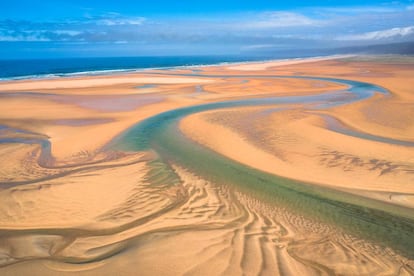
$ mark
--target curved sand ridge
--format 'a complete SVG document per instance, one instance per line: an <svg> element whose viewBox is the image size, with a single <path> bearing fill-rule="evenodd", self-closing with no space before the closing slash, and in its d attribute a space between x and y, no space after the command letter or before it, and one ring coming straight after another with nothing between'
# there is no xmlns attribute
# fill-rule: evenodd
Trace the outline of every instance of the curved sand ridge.
<svg viewBox="0 0 414 276"><path fill-rule="evenodd" d="M22 117L24 109L1 114L1 122L9 128L0 130L3 140L0 148L3 166L0 196L5 203L0 209L1 244L0 249L1 275L41 274L112 275L116 273L148 275L160 274L223 275L311 275L328 274L365 275L413 273L413 261L375 240L367 241L343 223L327 223L289 206L307 206L305 202L285 202L270 191L265 192L231 183L225 183L196 174L197 170L179 165L160 148L160 158L152 153L139 153L99 150L115 134L138 121L166 110L208 102L272 95L309 95L344 89L339 85L313 80L277 81L251 77L248 83L234 77L210 77L214 70L223 75L238 75L233 71L223 68L205 68L210 83L202 84L203 94L193 83L145 88L162 100L155 102L145 102L129 110L120 108L116 111L96 108L115 86L90 88L95 97L87 100L94 104L81 105L82 99L72 96L70 88L63 91L38 91L45 94L63 94L66 98L47 95L35 98L42 108ZM185 134L213 150L254 167L264 169L260 155L267 154L271 163L278 159L294 177L304 176L302 170L309 170L306 180L339 187L357 181L359 190L371 197L387 200L390 194L393 203L410 206L411 186L405 185L412 175L411 146L395 145L392 141L412 142L411 91L400 84L403 79L409 88L412 69L390 64L396 75L379 80L358 75L362 66L390 72L386 65L332 61L319 61L314 63L278 67L277 71L324 76L324 69L341 77L375 83L390 89L393 94L390 98L379 95L363 101L321 110L309 110L310 106L299 103L268 107L240 107L196 114L185 119L181 124ZM34 95L22 94L17 97L5 96L2 105L30 103ZM129 98L136 84L117 84L122 92L113 98ZM51 148L45 162L36 141L51 140ZM67 115L58 112L52 113L59 121L49 119L44 112L57 107L75 111ZM359 138L340 131L339 127L372 136ZM399 110L387 116L375 108L379 104L387 111ZM324 116L334 117L336 124L329 124ZM387 139L379 143L369 137L381 137ZM169 137L161 137L167 146ZM391 80L395 78L397 84L394 89ZM237 151L240 157L232 156ZM82 93L88 93L86 86Z"/></svg>

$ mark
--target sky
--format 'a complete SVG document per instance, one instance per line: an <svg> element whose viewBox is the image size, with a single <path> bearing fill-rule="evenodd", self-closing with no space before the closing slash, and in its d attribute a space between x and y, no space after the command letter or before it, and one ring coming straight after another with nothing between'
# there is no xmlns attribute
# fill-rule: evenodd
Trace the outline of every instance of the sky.
<svg viewBox="0 0 414 276"><path fill-rule="evenodd" d="M414 0L402 1L361 1L321 0L317 1L225 0L192 1L186 0L177 1L157 0L140 1L124 0L92 0L86 1L44 0L40 1L26 0L2 0L0 4L0 59L16 58L75 57L117 56L202 55L255 55L266 54L278 51L293 51L303 49L333 48L414 41Z"/></svg>

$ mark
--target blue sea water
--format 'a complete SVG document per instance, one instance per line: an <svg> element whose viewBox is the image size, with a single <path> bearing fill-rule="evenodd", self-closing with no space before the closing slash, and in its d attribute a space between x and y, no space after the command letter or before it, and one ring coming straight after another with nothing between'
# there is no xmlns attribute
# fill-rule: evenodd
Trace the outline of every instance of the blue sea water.
<svg viewBox="0 0 414 276"><path fill-rule="evenodd" d="M102 74L120 71L132 71L150 68L168 68L181 66L207 65L231 62L237 62L254 61L272 59L293 58L292 56L276 57L256 57L226 56L175 56L161 57L114 57L92 58L75 58L53 59L40 59L0 60L0 80L27 78L55 77L82 74L80 75Z"/></svg>

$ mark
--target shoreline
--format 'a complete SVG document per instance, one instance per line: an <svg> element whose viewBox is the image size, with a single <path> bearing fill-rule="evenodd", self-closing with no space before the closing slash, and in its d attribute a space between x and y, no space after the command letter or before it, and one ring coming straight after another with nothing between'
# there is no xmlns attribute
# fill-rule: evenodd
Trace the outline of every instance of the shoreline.
<svg viewBox="0 0 414 276"><path fill-rule="evenodd" d="M221 66L226 66L243 65L282 62L289 64L290 61L295 62L311 62L320 59L333 59L351 57L356 55L351 55L335 55L319 56L299 58L273 59L267 59L251 61L222 62L210 64L188 65L157 67L140 68L122 69L92 70L94 71L79 71L64 73L52 73L36 74L6 77L0 77L0 84L3 82L15 81L60 79L82 77L92 77L115 76L146 72L146 71L161 70L173 70L210 67Z"/></svg>

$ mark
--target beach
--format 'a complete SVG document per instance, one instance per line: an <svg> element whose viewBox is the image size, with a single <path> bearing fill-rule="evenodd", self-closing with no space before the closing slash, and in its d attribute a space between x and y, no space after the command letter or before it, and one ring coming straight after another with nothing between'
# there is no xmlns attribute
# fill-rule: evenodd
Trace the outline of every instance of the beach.
<svg viewBox="0 0 414 276"><path fill-rule="evenodd" d="M319 58L146 70L135 72L4 81L0 82L0 201L0 275L132 275L259 275L414 275L414 233L414 118L414 63L410 60L375 57L334 56Z"/></svg>

